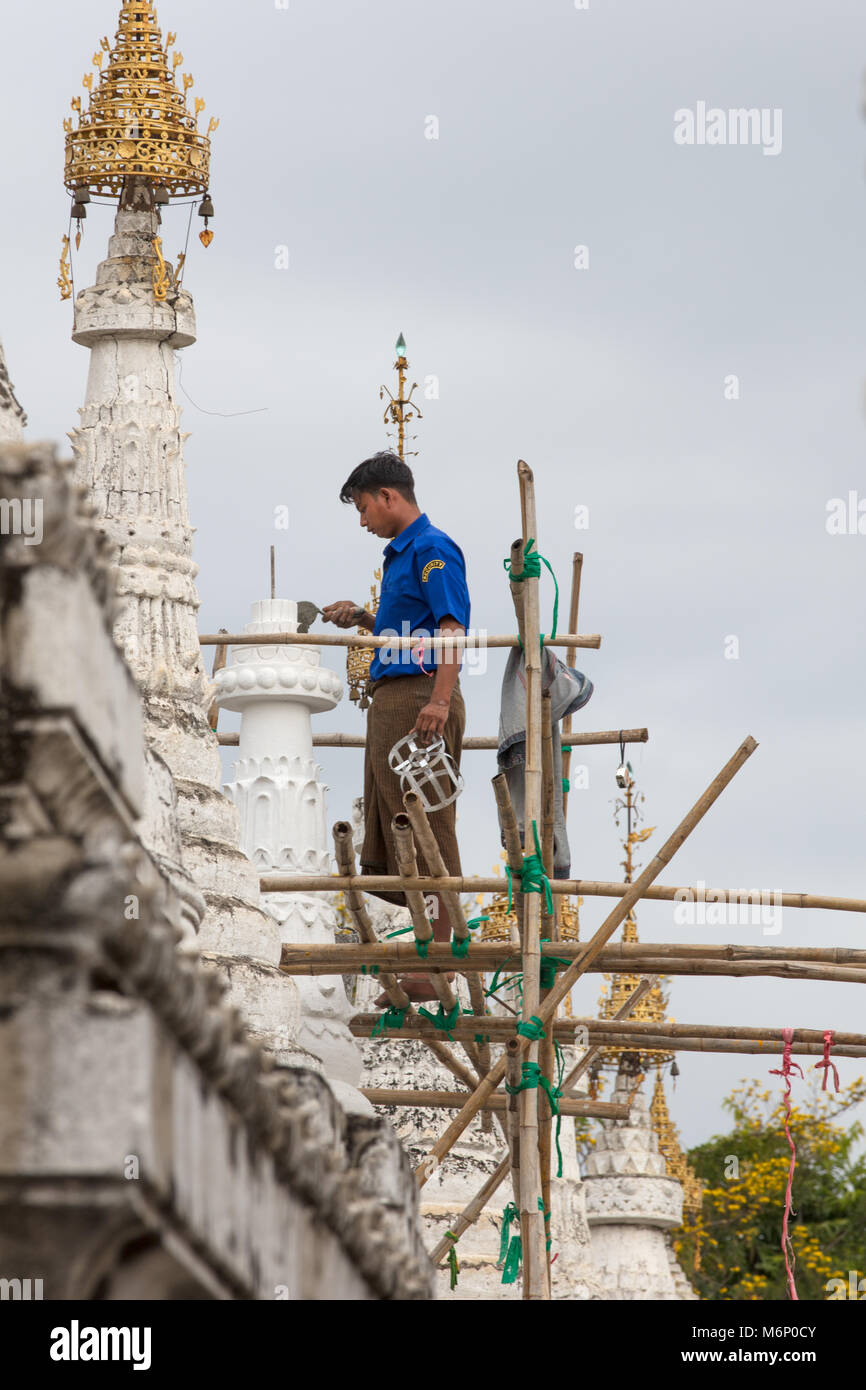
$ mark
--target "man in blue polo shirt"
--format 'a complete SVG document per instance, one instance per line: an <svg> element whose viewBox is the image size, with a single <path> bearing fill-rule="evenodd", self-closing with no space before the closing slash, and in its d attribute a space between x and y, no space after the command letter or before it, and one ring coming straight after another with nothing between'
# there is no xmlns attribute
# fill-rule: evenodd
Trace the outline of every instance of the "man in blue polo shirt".
<svg viewBox="0 0 866 1390"><path fill-rule="evenodd" d="M414 730L423 744L441 735L455 764L459 769L466 712L459 683L460 651L431 651L425 642L430 636L464 633L469 627L470 605L463 554L459 546L420 511L415 497L413 472L397 455L384 451L361 463L350 475L339 494L344 503L355 503L363 529L390 542L385 548L380 601L376 617L350 601L334 602L323 609L324 618L345 629L358 623L377 635L418 636L418 643L409 650L378 648L370 667L371 695L366 738L364 785L365 838L361 856L362 874L398 873L390 830L392 817L403 810L400 781L387 762L392 745ZM454 803L428 816L448 874L462 874L456 834L456 808ZM439 894L430 895L435 940L450 940L451 926ZM412 1000L426 1000L436 997L427 977L414 974L401 981ZM404 894L380 893L385 899L403 904ZM418 850L419 873L431 872Z"/></svg>

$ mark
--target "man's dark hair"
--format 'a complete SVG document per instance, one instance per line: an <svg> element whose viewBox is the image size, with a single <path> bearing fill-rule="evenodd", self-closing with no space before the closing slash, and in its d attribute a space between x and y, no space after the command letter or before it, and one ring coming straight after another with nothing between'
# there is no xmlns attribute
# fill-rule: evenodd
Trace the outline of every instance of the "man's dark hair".
<svg viewBox="0 0 866 1390"><path fill-rule="evenodd" d="M356 494L364 492L376 494L385 486L397 491L409 502L416 503L413 474L407 464L397 455L389 451L381 451L359 464L348 477L340 492L340 500L344 503L354 502Z"/></svg>

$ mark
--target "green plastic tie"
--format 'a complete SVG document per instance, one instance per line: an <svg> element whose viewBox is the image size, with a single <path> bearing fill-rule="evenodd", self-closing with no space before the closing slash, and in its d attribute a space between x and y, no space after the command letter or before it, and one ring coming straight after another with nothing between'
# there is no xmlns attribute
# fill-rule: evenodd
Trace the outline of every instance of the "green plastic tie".
<svg viewBox="0 0 866 1390"><path fill-rule="evenodd" d="M452 1230L447 1230L444 1235L453 1242L449 1249L447 1257L447 1261L450 1273L450 1289L452 1290L457 1286L459 1269L459 1263L456 1254L455 1246L458 1239Z"/></svg>
<svg viewBox="0 0 866 1390"><path fill-rule="evenodd" d="M499 1253L497 1264L503 1267L502 1284L514 1283L519 1271L522 1254L522 1248L519 1230L509 1239L510 1230L512 1222L519 1222L519 1210L515 1203L508 1203L504 1209Z"/></svg>
<svg viewBox="0 0 866 1390"><path fill-rule="evenodd" d="M406 927L387 933L385 939L389 939L406 934L407 934L415 929L411 925Z"/></svg>
<svg viewBox="0 0 866 1390"><path fill-rule="evenodd" d="M570 791L570 778L563 776L562 781L562 790L565 795Z"/></svg>
<svg viewBox="0 0 866 1390"><path fill-rule="evenodd" d="M559 590L555 574L547 559L535 550L535 538L528 538L523 550L523 569L519 572L514 572L511 566L511 560L508 556L502 563L512 582L522 582L527 579L541 579L541 563L546 566L554 582L555 594L553 609L553 623L551 635L551 639L555 639L558 619ZM540 635L540 643L543 650L544 634Z"/></svg>
<svg viewBox="0 0 866 1390"><path fill-rule="evenodd" d="M508 981L504 981L500 983L499 977L512 961L519 958L519 953L514 953L502 962L495 972L490 986L485 992L485 998L495 994L497 990L519 977L519 973L514 975L510 976Z"/></svg>
<svg viewBox="0 0 866 1390"><path fill-rule="evenodd" d="M533 1062L522 1062L521 1081L514 1087L505 1082L505 1089L510 1094L515 1095L524 1090L537 1088L542 1077L540 1064Z"/></svg>
<svg viewBox="0 0 866 1390"><path fill-rule="evenodd" d="M408 1005L402 1009L391 1007L385 1010L371 1032L371 1039L383 1034L386 1029L398 1029L403 1027L405 1016L408 1010Z"/></svg>
<svg viewBox="0 0 866 1390"><path fill-rule="evenodd" d="M557 972L557 966L568 967L571 963L568 959L548 956L541 959L539 974L539 984L541 989L548 990L554 986Z"/></svg>
<svg viewBox="0 0 866 1390"><path fill-rule="evenodd" d="M468 937L461 941L456 938L452 938L451 945L451 952L454 957L459 958L466 958L471 944L471 938Z"/></svg>
<svg viewBox="0 0 866 1390"><path fill-rule="evenodd" d="M380 967L377 965L372 965L368 967L366 964L361 964L361 971L362 975L369 974L373 976L378 976Z"/></svg>
<svg viewBox="0 0 866 1390"><path fill-rule="evenodd" d="M553 915L553 903L549 880L545 871L536 821L533 819L532 826L536 849L534 853L524 856L522 865L520 869L513 870L506 864L505 869L509 887L506 912L510 912L512 901L512 876L516 873L520 879L522 893L544 892L547 915Z"/></svg>
<svg viewBox="0 0 866 1390"><path fill-rule="evenodd" d="M523 1036L533 1041L539 1041L546 1036L541 1020L536 1015L531 1015L527 1022L522 1022L517 1025L517 1032Z"/></svg>
<svg viewBox="0 0 866 1390"><path fill-rule="evenodd" d="M491 1035L476 1034L473 1039L476 1044L482 1045L491 1042Z"/></svg>
<svg viewBox="0 0 866 1390"><path fill-rule="evenodd" d="M443 1010L441 1002L435 1015L425 1008L419 1008L418 1013L430 1020L437 1031L443 1032L450 1041L455 1041L450 1031L453 1027L460 1015L461 1010L459 1001L456 1001L451 1011L446 1014Z"/></svg>
<svg viewBox="0 0 866 1390"><path fill-rule="evenodd" d="M429 945L430 943L429 939L425 941L421 941L416 936L415 941L415 948L418 956L422 959L426 959L428 954Z"/></svg>
<svg viewBox="0 0 866 1390"><path fill-rule="evenodd" d="M477 929L482 922L490 921L489 915L480 915L466 920L466 926L471 930Z"/></svg>

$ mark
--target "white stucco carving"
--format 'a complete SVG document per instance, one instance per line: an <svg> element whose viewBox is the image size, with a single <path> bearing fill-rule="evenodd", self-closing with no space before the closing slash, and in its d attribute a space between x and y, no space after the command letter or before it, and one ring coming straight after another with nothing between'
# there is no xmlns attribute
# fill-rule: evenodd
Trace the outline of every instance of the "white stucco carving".
<svg viewBox="0 0 866 1390"><path fill-rule="evenodd" d="M631 1100L628 1119L602 1120L600 1140L584 1164L587 1219L592 1233L592 1251L605 1299L676 1299L684 1296L674 1279L666 1232L682 1224L683 1186L667 1174L641 1085ZM611 1101L622 1104L628 1103L635 1085L635 1075L620 1069Z"/></svg>
<svg viewBox="0 0 866 1390"><path fill-rule="evenodd" d="M311 714L333 708L343 694L340 678L322 664L320 650L312 645L242 645L232 649L230 663L215 676L219 707L242 713L242 721L233 779L225 788L239 812L242 846L259 871L323 874L329 871L325 791L313 753ZM373 1108L356 1092L362 1069L362 1056L347 1026L352 1013L341 976L296 977L301 1004L299 1043L322 1059L325 1072L347 1108L370 1114ZM336 910L324 894L266 893L261 900L279 925L281 941L299 944L334 943L338 921ZM254 603L246 632L298 632L296 602L275 598Z"/></svg>

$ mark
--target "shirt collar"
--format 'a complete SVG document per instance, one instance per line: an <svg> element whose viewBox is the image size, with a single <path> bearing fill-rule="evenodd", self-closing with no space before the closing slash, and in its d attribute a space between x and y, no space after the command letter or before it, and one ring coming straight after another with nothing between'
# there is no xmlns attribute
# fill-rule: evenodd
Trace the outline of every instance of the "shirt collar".
<svg viewBox="0 0 866 1390"><path fill-rule="evenodd" d="M416 519L386 546L383 553L386 557L390 557L393 553L401 551L415 539L421 531L430 525L428 515L422 512Z"/></svg>

